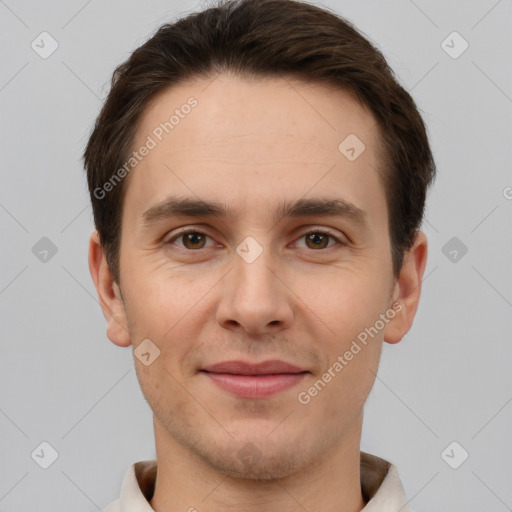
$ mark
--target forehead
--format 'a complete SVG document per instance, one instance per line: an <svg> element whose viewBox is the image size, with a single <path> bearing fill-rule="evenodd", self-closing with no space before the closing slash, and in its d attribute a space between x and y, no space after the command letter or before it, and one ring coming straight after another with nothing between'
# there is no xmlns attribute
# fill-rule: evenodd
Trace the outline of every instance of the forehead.
<svg viewBox="0 0 512 512"><path fill-rule="evenodd" d="M265 143L279 137L279 144L283 144L283 135L294 138L299 142L337 152L337 147L349 129L370 144L376 143L377 126L372 114L348 91L317 83L307 83L290 76L276 77L239 77L228 73L206 78L196 78L187 82L167 88L156 95L147 105L142 115L136 136L137 142L143 142L143 138L171 120L169 134L164 129L163 138L187 143L187 147L204 143L221 143L237 152L233 139L237 140L254 135L266 138ZM171 150L175 153L184 152L188 148L176 146ZM187 108L190 101L197 103L193 108Z"/></svg>
<svg viewBox="0 0 512 512"><path fill-rule="evenodd" d="M384 193L378 175L378 127L372 114L348 92L323 85L307 83L291 77L271 78L240 78L226 73L211 77L192 80L169 88L161 92L150 101L141 117L132 148L136 150L145 145L151 148L130 174L126 200L139 215L152 203L157 203L170 194L213 198L242 207L249 201L255 206L266 207L273 198L282 200L283 196L299 198L314 190L316 194L339 195L363 208L378 210L385 207Z"/></svg>

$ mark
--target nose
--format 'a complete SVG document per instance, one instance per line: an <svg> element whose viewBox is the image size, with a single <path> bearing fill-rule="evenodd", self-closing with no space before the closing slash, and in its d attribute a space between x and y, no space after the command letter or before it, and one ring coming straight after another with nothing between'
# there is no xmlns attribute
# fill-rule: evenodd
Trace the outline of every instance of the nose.
<svg viewBox="0 0 512 512"><path fill-rule="evenodd" d="M242 331L248 334L273 334L290 327L293 317L293 293L290 289L283 270L279 270L269 251L264 251L253 261L249 263L236 253L233 259L233 268L223 280L223 285L220 302L217 311L217 321L223 328L231 330Z"/></svg>

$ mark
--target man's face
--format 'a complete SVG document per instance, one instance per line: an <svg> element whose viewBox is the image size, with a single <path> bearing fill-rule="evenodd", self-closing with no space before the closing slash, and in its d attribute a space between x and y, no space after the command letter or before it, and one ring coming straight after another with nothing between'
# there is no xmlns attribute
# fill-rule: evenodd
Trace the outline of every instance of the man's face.
<svg viewBox="0 0 512 512"><path fill-rule="evenodd" d="M385 195L378 173L377 130L374 118L347 93L288 79L243 80L224 74L214 79L191 82L164 91L150 103L138 128L133 149L143 146L151 135L156 144L129 176L123 209L120 257L120 286L132 348L149 338L161 353L148 367L135 357L138 378L144 394L155 415L157 443L176 442L216 469L255 478L276 478L309 466L347 439L358 439L363 406L374 381L386 328L367 338L367 344L348 361L344 356L364 329L369 328L392 306L394 286ZM308 373L275 379L266 395L241 387L239 393L223 388L203 368L233 359L253 364L275 359L289 363ZM282 206L301 200L342 200L365 212L357 215L312 213L278 218ZM172 214L164 202L176 197L222 204L229 209L226 216ZM154 130L193 96L198 102L159 142ZM351 140L354 152L339 144L352 134L365 144L364 151ZM307 392L331 368L331 378L313 392ZM291 386L279 391L271 387L288 378ZM340 355L346 363L341 371L332 370ZM197 234L182 235L184 228ZM236 378L226 380L236 386Z"/></svg>

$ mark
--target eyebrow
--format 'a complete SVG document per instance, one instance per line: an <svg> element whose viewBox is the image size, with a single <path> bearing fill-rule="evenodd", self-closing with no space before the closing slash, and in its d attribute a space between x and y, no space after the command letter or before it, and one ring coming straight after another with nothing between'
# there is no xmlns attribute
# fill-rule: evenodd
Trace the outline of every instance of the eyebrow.
<svg viewBox="0 0 512 512"><path fill-rule="evenodd" d="M369 228L369 222L368 213L349 202L340 198L333 199L323 198L303 198L293 201L286 201L280 204L274 213L273 219L276 224L285 218L313 216L335 216L347 218L362 228ZM237 216L230 206L217 201L203 200L190 197L178 197L172 196L152 206L141 215L144 227L149 227L156 222L176 216L201 217L219 217L225 219Z"/></svg>

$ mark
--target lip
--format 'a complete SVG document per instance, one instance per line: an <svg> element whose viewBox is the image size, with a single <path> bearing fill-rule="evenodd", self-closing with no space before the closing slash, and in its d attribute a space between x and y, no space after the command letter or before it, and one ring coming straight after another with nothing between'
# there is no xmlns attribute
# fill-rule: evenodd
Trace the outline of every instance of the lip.
<svg viewBox="0 0 512 512"><path fill-rule="evenodd" d="M286 390L298 384L309 372L289 363L277 360L271 360L256 364L237 360L239 361L227 361L208 366L200 370L220 388L240 398L265 398Z"/></svg>
<svg viewBox="0 0 512 512"><path fill-rule="evenodd" d="M242 375L258 375L281 374L285 373L290 374L294 374L306 371L306 370L286 362L279 360L269 360L259 363L251 363L240 360L234 360L230 361L226 361L207 366L202 370L212 373L216 373Z"/></svg>

